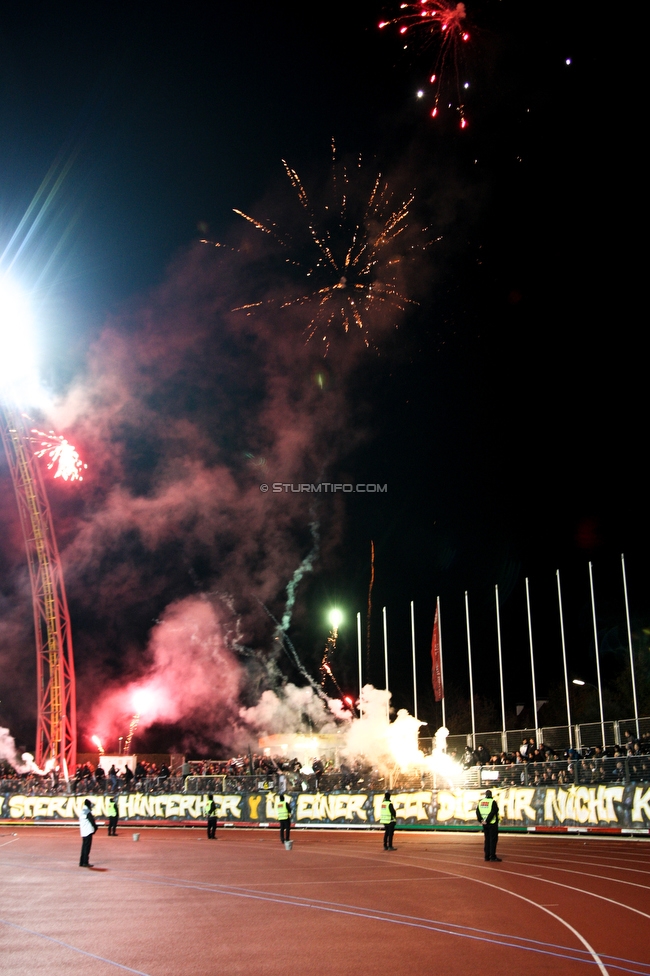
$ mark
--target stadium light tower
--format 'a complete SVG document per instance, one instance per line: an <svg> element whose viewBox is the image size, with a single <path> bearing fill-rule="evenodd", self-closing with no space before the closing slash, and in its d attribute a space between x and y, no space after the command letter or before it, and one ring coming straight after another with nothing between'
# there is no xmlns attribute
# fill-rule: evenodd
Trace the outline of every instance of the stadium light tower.
<svg viewBox="0 0 650 976"><path fill-rule="evenodd" d="M0 279L0 431L15 491L27 555L32 592L37 664L37 719L35 759L39 768L48 762L58 765L66 775L75 768L77 747L75 679L71 628L60 557L56 541L51 513L41 472L33 453L29 427L23 408L38 402L38 380L34 361L32 321L28 301L3 275Z"/></svg>

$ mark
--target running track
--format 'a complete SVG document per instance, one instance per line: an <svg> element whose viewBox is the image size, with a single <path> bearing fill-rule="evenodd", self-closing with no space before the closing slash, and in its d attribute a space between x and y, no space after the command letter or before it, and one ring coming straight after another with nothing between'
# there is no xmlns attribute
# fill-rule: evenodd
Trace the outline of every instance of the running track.
<svg viewBox="0 0 650 976"><path fill-rule="evenodd" d="M0 970L4 976L105 976L134 973L152 976L344 976L430 974L466 976L489 968L490 975L650 974L650 845L647 841L504 835L498 841L502 864L486 864L482 858L482 837L474 834L396 833L397 851L384 853L379 833L294 832L294 850L284 851L276 831L219 829L217 842L209 842L202 831L175 829L143 830L138 843L132 841L133 828L122 828L118 838L107 838L105 827L95 836L92 854L95 870L78 869L79 834L70 828L1 828L0 833Z"/></svg>

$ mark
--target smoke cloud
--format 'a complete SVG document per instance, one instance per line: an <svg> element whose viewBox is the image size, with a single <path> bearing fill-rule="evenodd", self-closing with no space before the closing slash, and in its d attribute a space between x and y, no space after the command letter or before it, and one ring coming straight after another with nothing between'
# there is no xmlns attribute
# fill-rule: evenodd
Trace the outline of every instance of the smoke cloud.
<svg viewBox="0 0 650 976"><path fill-rule="evenodd" d="M140 733L154 725L176 726L206 743L232 741L234 722L244 729L265 724L252 716L261 708L270 727L314 718L323 706L314 689L280 688L283 681L276 659L291 620L300 579L335 549L345 527L341 497L300 494L262 492L260 484L335 481L337 462L368 436L351 396L356 368L370 355L360 334L333 335L326 361L317 342L305 342L305 310L275 300L252 313L232 310L262 281L267 298L277 299L283 286L256 231L245 229L236 252L197 246L171 266L164 285L111 320L88 352L87 365L47 419L79 448L89 466L82 485L52 486L51 499L73 621L81 752L96 733L110 751L118 734L126 735L129 719L138 712ZM371 326L380 336L398 323L398 310L380 305ZM14 662L33 654L23 633L17 634L6 654ZM21 693L8 710L12 724L34 708ZM17 615L31 619L23 571ZM412 242L407 234L395 244L394 262L400 267L400 247L411 256ZM265 607L281 622L275 629ZM409 291L406 270L399 288ZM318 532L328 545L319 553Z"/></svg>

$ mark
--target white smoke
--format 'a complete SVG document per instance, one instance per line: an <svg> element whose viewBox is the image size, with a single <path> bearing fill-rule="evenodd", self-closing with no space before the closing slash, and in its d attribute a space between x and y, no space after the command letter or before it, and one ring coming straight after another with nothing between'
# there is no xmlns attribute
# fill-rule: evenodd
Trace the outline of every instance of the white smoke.
<svg viewBox="0 0 650 976"><path fill-rule="evenodd" d="M445 754L447 729L438 729L433 755L425 756L419 747L418 732L423 723L401 708L390 721L390 692L367 685L362 689L360 703L361 717L357 718L337 699L328 699L327 707L311 686L299 688L290 683L278 692L265 691L255 707L240 709L240 718L247 727L262 736L281 733L337 736L336 753L347 762L363 761L383 771L428 771L441 777L451 783L458 780L461 772L459 765ZM313 739L313 749L318 752L318 738ZM331 739L327 746L331 749Z"/></svg>
<svg viewBox="0 0 650 976"><path fill-rule="evenodd" d="M29 753L23 753L21 759L19 759L14 738L7 728L0 727L0 759L9 763L17 773L21 774L31 772L44 775L48 770L41 770L34 761L33 755Z"/></svg>
<svg viewBox="0 0 650 976"><path fill-rule="evenodd" d="M264 736L281 733L294 733L315 732L323 734L335 733L338 729L335 718L338 713L335 702L329 701L335 707L328 713L324 703L311 686L297 687L290 682L284 688L277 692L270 690L263 692L258 704L249 708L241 708L239 714L245 725Z"/></svg>

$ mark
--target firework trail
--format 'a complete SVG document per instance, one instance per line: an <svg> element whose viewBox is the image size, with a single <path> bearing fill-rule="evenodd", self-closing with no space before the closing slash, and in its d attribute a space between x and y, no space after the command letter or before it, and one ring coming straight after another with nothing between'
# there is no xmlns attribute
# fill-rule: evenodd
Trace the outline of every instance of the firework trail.
<svg viewBox="0 0 650 976"><path fill-rule="evenodd" d="M295 571L287 587L287 598L281 624L277 626L284 635L290 626L291 617L295 601L297 588L305 573L313 571L313 566L319 552L320 539L319 530L319 524L314 518L309 526L312 538L312 548L302 561L299 566Z"/></svg>
<svg viewBox="0 0 650 976"><path fill-rule="evenodd" d="M138 727L140 719L140 713L135 713L132 718L129 727L129 731L124 744L124 754L128 755L133 737Z"/></svg>
<svg viewBox="0 0 650 976"><path fill-rule="evenodd" d="M34 452L37 458L48 457L47 469L51 470L56 467L54 478L62 478L66 481L83 481L83 471L87 469L87 465L81 459L75 447L62 436L57 435L52 431L46 433L32 428L31 433L41 438L39 449Z"/></svg>
<svg viewBox="0 0 650 976"><path fill-rule="evenodd" d="M438 49L434 68L429 80L434 92L434 103L430 113L433 119L437 116L448 61L452 60L455 78L456 98L461 129L466 129L467 123L461 88L468 88L467 84L461 85L459 69L462 56L462 45L468 41L470 36L466 26L466 10L464 2L452 3L442 0L419 0L419 2L401 3L398 14L393 18L381 21L378 25L380 29L390 26L398 27L400 36L404 41L404 49L408 49L411 42L423 47L435 44ZM420 98L425 92L418 92Z"/></svg>
<svg viewBox="0 0 650 976"><path fill-rule="evenodd" d="M326 680L329 677L335 686L342 700L344 697L343 692L332 670L331 663L332 657L336 650L336 645L338 634L338 628L333 626L326 643L320 667L321 679L321 687L324 688Z"/></svg>
<svg viewBox="0 0 650 976"><path fill-rule="evenodd" d="M274 638L280 645L321 700L327 705L329 701L318 684L309 673L304 666L301 661L294 646L288 637L283 631L280 623L265 605L259 601L262 608L277 627L274 633Z"/></svg>
<svg viewBox="0 0 650 976"><path fill-rule="evenodd" d="M262 221L239 210L234 211L257 230L270 237L287 252L286 263L302 272L309 281L310 290L298 297L282 299L280 307L304 306L313 310L311 319L305 330L308 342L318 336L323 341L326 355L336 329L345 333L358 329L367 348L372 344L371 326L374 317L383 311L404 311L407 305L416 303L401 292L398 286L397 272L401 259L394 244L408 227L407 219L414 197L412 193L398 205L394 204L392 192L380 173L374 178L368 194L362 196L363 203L359 205L358 177L352 185L346 165L338 165L334 140L332 146L332 177L330 187L330 200L318 218L297 171L283 160L285 170L306 219L307 242L298 242L270 221ZM261 301L239 306L234 311L249 310L267 304ZM355 169L361 170L360 156Z"/></svg>
<svg viewBox="0 0 650 976"><path fill-rule="evenodd" d="M292 660L302 675L319 695L323 701L327 703L327 698L302 663L293 644L288 637L286 632L290 625L292 613L295 603L297 588L305 573L311 572L319 552L320 541L319 524L314 518L310 524L310 530L312 538L312 547L295 571L287 587L287 599L281 622L277 620L264 604L260 604L276 626L273 636L274 640L278 641L287 654Z"/></svg>

